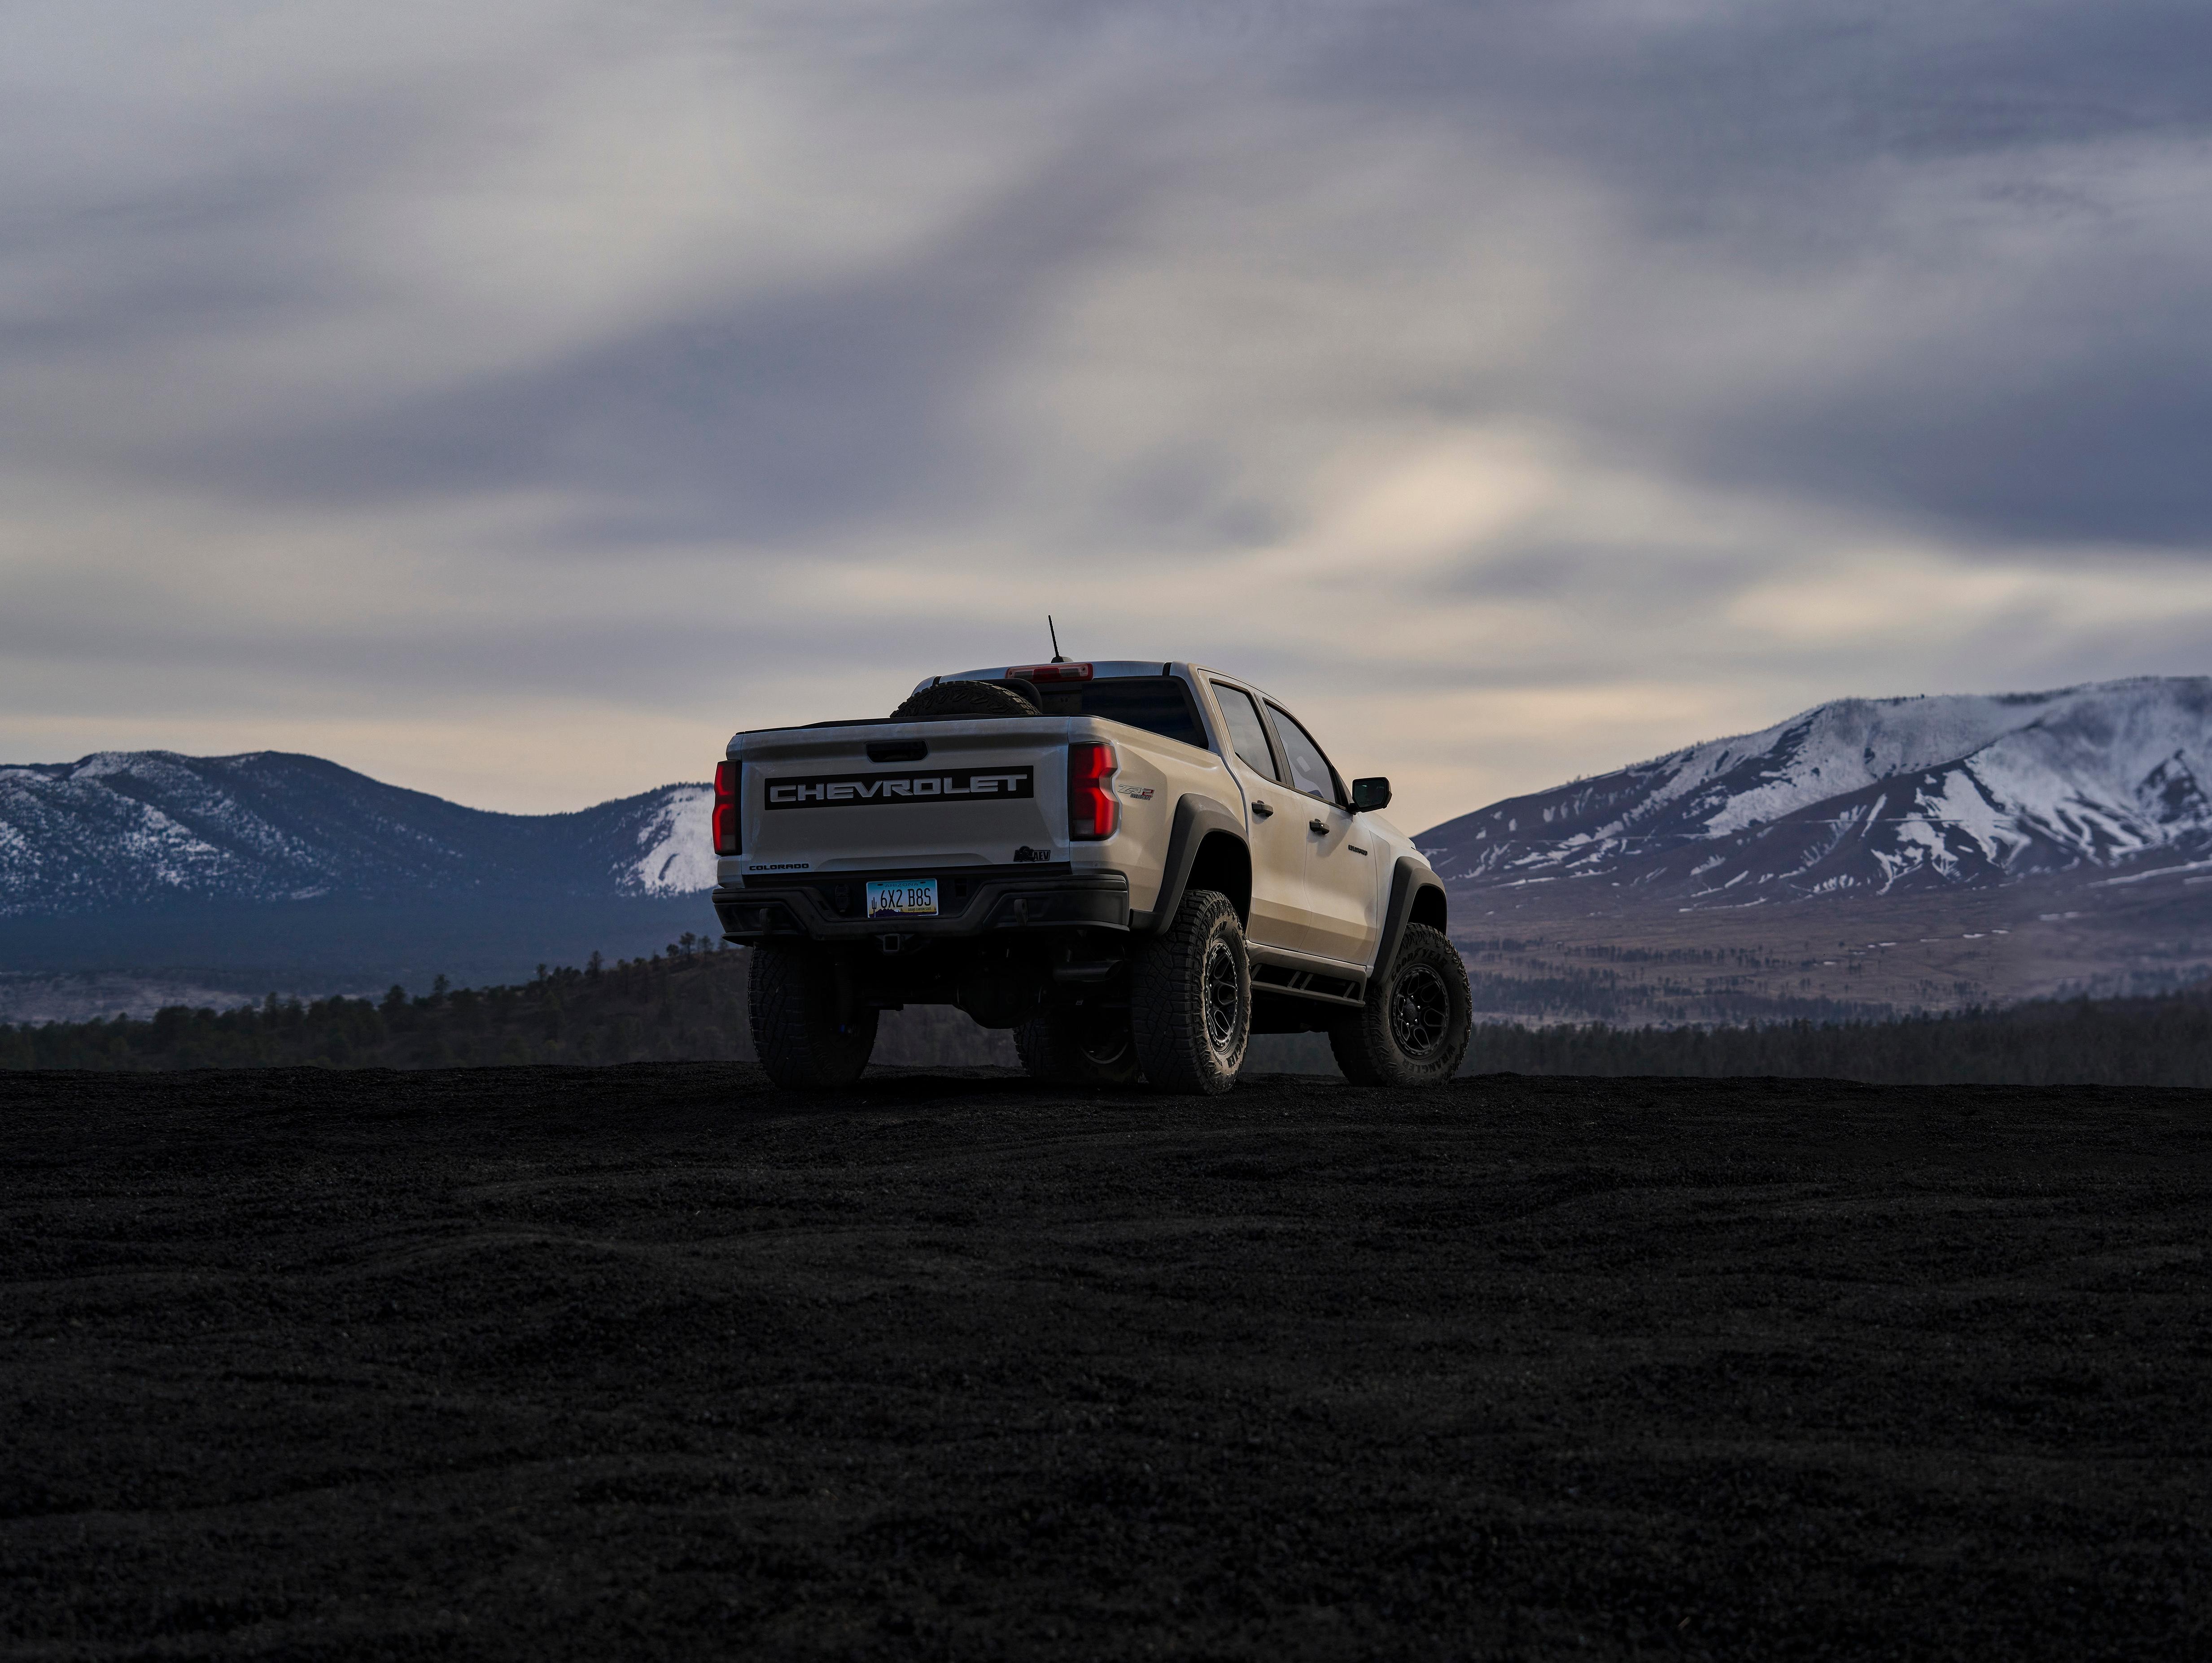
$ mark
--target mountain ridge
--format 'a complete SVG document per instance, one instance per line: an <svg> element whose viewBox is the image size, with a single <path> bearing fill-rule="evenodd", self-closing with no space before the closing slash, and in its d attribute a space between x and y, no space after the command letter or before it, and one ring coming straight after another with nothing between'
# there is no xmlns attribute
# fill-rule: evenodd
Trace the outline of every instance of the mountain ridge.
<svg viewBox="0 0 2212 1663"><path fill-rule="evenodd" d="M1875 1005L1925 1009L2089 986L2184 985L2212 966L2212 677L2139 677L2036 693L1831 701L1756 731L1692 744L1605 774L1489 804L1419 835L1452 893L1455 932L1498 988L1500 1011L1645 1011L1656 1020L1706 1020ZM0 973L82 979L161 973L197 986L347 990L408 981L526 979L536 965L650 952L684 933L720 933L703 892L714 883L708 786L681 783L556 816L502 816L380 782L319 758L265 750L210 759L166 752L98 752L73 762L0 767Z"/></svg>
<svg viewBox="0 0 2212 1663"><path fill-rule="evenodd" d="M170 751L96 752L70 763L0 765L0 920L99 913L170 902L420 901L453 896L523 895L666 898L702 891L714 882L708 835L711 788L682 782L560 815L520 816L474 809L374 779L322 758L274 750L201 758Z"/></svg>
<svg viewBox="0 0 2212 1663"><path fill-rule="evenodd" d="M1416 839L1455 888L1490 889L1580 879L1691 904L1796 899L1841 892L1981 887L2034 875L2212 851L2212 677L2136 677L2035 693L1835 700L1763 729L1691 745L1610 773L1499 802L1434 826Z"/></svg>

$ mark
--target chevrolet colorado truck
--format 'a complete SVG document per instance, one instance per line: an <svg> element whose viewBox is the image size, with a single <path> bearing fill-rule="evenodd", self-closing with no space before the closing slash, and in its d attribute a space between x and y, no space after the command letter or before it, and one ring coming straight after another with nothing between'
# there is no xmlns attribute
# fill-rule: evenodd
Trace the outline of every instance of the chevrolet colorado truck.
<svg viewBox="0 0 2212 1663"><path fill-rule="evenodd" d="M928 1003L955 1004L987 1028L1009 1029L1030 1072L1066 1084L1148 1083L1172 1092L1222 1093L1234 1083L1252 1033L1326 1032L1342 1071L1356 1083L1411 1085L1449 1079L1468 1045L1472 1002L1463 963L1446 937L1445 890L1424 856L1381 815L1391 795L1384 778L1345 780L1302 723L1249 681L1177 661L1055 662L933 676L890 716L737 733L716 771L713 824L719 879L712 898L728 941L749 946L751 1031L763 1067L781 1086L814 1089L850 1083L867 1064L881 1011Z"/></svg>

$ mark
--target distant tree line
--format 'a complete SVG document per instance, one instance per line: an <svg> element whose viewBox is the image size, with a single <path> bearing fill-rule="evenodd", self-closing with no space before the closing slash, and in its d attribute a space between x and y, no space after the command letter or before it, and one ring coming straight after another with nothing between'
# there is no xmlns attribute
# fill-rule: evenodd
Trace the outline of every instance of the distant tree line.
<svg viewBox="0 0 2212 1663"><path fill-rule="evenodd" d="M167 1006L147 1019L128 1017L0 1028L0 1069L160 1070L300 1066L428 1068L539 1064L604 1065L654 1060L751 1060L745 955L688 933L660 954L608 964L596 952L585 967L540 968L527 984L456 990L441 975L427 992L415 995L395 985L380 998L336 997L304 1002L275 996L234 1010ZM889 1063L958 1065L1014 1061L1010 1042L983 1032L957 1011L929 1010L889 1017L878 1055Z"/></svg>
<svg viewBox="0 0 2212 1663"><path fill-rule="evenodd" d="M1468 1071L1587 1076L1763 1077L1845 1078L1875 1083L2057 1083L2212 1087L2212 994L2188 992L2141 998L2031 1002L2004 1008L1870 1021L1783 1023L1693 1028L1617 1028L1595 1024L1529 1028L1490 1023L1478 1029L1468 1057Z"/></svg>
<svg viewBox="0 0 2212 1663"><path fill-rule="evenodd" d="M150 1017L0 1027L0 1068L125 1070L294 1066L427 1068L534 1064L605 1065L650 1060L750 1060L745 955L689 935L648 958L546 969L524 985L453 990L441 976L422 995L395 986L380 998L267 999L232 1011L168 1007ZM2212 993L2194 990L2152 997L2030 1003L2000 1010L1871 1021L1794 1021L1705 1027L1481 1024L1471 1044L1466 1071L1553 1075L1841 1077L1875 1083L2092 1083L2212 1087ZM945 1066L1013 1064L1007 1036L982 1030L957 1011L931 1006L886 1016L876 1059L884 1064ZM1330 1071L1326 1041L1305 1035L1255 1041L1255 1068Z"/></svg>

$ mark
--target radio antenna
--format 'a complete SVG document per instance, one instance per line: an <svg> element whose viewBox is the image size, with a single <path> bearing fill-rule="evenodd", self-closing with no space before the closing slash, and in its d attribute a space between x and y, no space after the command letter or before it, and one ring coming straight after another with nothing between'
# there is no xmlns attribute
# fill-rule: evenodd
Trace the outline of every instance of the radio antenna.
<svg viewBox="0 0 2212 1663"><path fill-rule="evenodd" d="M1060 649L1056 635L1056 629L1051 615L1048 615L1048 623L1054 654L1051 662L1055 665L1067 662Z"/></svg>

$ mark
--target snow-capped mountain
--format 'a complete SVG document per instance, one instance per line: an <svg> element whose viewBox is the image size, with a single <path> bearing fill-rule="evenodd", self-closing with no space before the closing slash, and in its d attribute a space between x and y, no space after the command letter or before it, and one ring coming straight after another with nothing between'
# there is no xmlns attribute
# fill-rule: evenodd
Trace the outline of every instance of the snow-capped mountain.
<svg viewBox="0 0 2212 1663"><path fill-rule="evenodd" d="M670 897L706 889L715 881L709 838L710 788L681 784L565 815L515 816L469 809L428 794L389 786L319 758L277 752L201 759L166 752L100 753L73 763L0 767L0 919L85 914L168 901L413 901L464 896Z"/></svg>
<svg viewBox="0 0 2212 1663"><path fill-rule="evenodd" d="M1745 901L1843 891L1987 885L2033 874L2212 851L2212 678L2137 678L2039 694L1834 701L1759 732L1697 745L1608 774L1496 804L1434 828L1418 839L1447 880L1486 887L1580 877L1696 899Z"/></svg>

